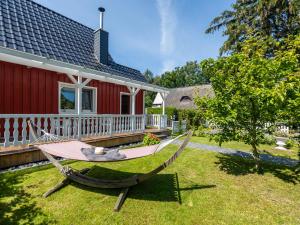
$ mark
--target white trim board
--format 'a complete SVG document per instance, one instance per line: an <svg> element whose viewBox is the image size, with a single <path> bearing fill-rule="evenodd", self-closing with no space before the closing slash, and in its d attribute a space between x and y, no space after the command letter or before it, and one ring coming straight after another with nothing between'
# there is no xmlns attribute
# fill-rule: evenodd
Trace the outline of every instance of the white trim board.
<svg viewBox="0 0 300 225"><path fill-rule="evenodd" d="M112 83L138 88L145 90L157 92L169 93L169 89L162 87L130 79L113 74L95 70L55 60L19 51L3 47L0 47L0 60L3 61L19 64L38 68L76 76Z"/></svg>
<svg viewBox="0 0 300 225"><path fill-rule="evenodd" d="M129 114L128 115L131 115L131 110L132 112L131 107L131 100L130 93L126 92L120 92L120 115L124 115L122 113L122 95L128 95L129 97ZM126 115L128 114L124 114Z"/></svg>

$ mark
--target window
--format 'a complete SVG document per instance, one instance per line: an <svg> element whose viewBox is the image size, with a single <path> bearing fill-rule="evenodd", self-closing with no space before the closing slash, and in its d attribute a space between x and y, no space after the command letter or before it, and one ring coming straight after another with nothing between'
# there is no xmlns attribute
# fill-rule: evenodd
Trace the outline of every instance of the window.
<svg viewBox="0 0 300 225"><path fill-rule="evenodd" d="M87 88L83 88L82 91L82 111L85 112L96 112L96 89Z"/></svg>
<svg viewBox="0 0 300 225"><path fill-rule="evenodd" d="M190 97L188 96L182 96L180 100L180 102L185 101L192 101Z"/></svg>
<svg viewBox="0 0 300 225"><path fill-rule="evenodd" d="M77 111L77 89L75 85L74 84L60 83L59 86L59 105L60 113L76 113ZM96 104L97 93L97 89L92 87L86 87L82 89L82 112L85 113L96 113L97 109Z"/></svg>
<svg viewBox="0 0 300 225"><path fill-rule="evenodd" d="M62 86L60 89L60 111L63 112L74 112L76 109L76 89L73 87L66 86Z"/></svg>
<svg viewBox="0 0 300 225"><path fill-rule="evenodd" d="M126 114L130 114L130 96L129 94L121 93L121 114L125 115Z"/></svg>

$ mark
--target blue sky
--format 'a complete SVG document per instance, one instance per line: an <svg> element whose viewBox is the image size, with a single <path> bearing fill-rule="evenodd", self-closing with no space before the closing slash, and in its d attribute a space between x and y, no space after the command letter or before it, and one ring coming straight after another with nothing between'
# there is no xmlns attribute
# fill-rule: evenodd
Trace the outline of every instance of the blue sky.
<svg viewBox="0 0 300 225"><path fill-rule="evenodd" d="M99 28L99 14L97 9L100 5L106 8L104 23L104 29L110 33L109 45L110 53L116 62L138 69L143 72L148 68L156 75L166 71L171 70L178 66L184 65L186 61L196 60L198 61L210 57L217 57L219 49L225 39L220 31L214 34L205 34L205 30L212 19L226 9L229 9L234 0L126 0L62 0L34 0L45 6L94 29Z"/></svg>

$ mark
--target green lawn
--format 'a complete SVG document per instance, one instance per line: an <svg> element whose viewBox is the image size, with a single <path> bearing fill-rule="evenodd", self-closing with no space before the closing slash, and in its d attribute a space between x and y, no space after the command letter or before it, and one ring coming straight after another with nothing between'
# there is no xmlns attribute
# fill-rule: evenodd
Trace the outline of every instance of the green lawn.
<svg viewBox="0 0 300 225"><path fill-rule="evenodd" d="M131 189L124 205L120 212L115 214L112 210L120 190L103 190L88 188L77 185L69 185L46 199L40 197L43 193L62 179L57 170L50 166L46 166L10 173L0 174L0 224L107 224L111 225L118 224L171 224L218 224L300 224L300 179L291 168L265 166L265 172L262 176L252 172L253 163L239 158L209 152L190 149L186 149L173 165L151 179ZM175 150L176 146L171 146L156 155L141 159L117 163L106 163L94 165L94 169L90 174L104 177L124 177L136 172L146 172L158 165L172 154ZM74 162L71 166L81 169L92 165L84 162ZM178 173L178 183L175 177Z"/></svg>
<svg viewBox="0 0 300 225"><path fill-rule="evenodd" d="M298 159L298 148L294 147L286 151L284 150L277 150L275 149L276 145L261 145L258 147L261 153L271 154L272 155L281 156L294 159ZM235 149L237 150L250 152L251 150L251 146L243 143L244 142L233 141L229 141L231 142L224 142L221 147ZM191 142L199 143L204 144L210 145L214 145L218 146L218 143L213 140L209 140L209 137L197 137L193 136L191 139Z"/></svg>

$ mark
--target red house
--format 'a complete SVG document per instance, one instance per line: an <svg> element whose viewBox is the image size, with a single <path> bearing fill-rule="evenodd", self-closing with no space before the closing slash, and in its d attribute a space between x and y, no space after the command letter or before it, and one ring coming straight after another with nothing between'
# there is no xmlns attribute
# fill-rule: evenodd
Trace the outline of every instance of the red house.
<svg viewBox="0 0 300 225"><path fill-rule="evenodd" d="M140 71L116 63L109 53L109 33L103 29L103 20L104 8L99 8L100 14L100 29L94 30L30 0L2 0L0 8L0 139L0 145L8 146L29 143L28 131L26 120L30 118L35 121L40 131L44 130L58 135L78 137L96 135L104 135L116 133L142 131L145 127L147 121L144 115L144 91L153 91L161 93L164 97L168 91L164 88L148 84ZM165 122L160 118L151 119L151 124L163 127Z"/></svg>

